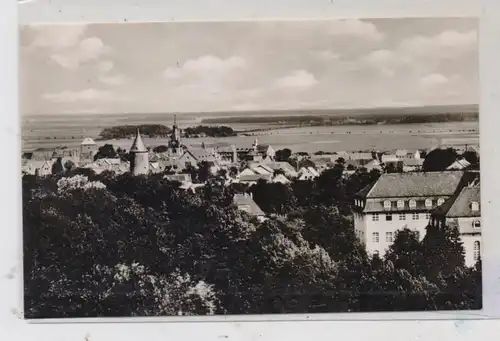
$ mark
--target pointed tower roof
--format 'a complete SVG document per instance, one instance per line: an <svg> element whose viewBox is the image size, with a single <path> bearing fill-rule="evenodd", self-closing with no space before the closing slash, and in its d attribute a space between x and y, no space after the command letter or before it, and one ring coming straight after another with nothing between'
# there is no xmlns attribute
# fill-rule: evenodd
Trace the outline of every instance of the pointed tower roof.
<svg viewBox="0 0 500 341"><path fill-rule="evenodd" d="M146 149L141 137L139 130L138 128L137 130L137 134L132 145L130 149L130 152L147 152L147 149Z"/></svg>

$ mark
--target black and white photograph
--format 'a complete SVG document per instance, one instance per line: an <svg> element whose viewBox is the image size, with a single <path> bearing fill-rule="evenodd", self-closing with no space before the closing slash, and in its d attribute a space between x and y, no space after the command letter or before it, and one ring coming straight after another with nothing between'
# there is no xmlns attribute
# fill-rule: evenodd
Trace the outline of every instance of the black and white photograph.
<svg viewBox="0 0 500 341"><path fill-rule="evenodd" d="M258 20L189 22L31 23L19 27L19 101L21 129L24 318L31 319L297 314L391 312L480 310L482 306L480 158L479 135L478 18L430 18Z"/></svg>

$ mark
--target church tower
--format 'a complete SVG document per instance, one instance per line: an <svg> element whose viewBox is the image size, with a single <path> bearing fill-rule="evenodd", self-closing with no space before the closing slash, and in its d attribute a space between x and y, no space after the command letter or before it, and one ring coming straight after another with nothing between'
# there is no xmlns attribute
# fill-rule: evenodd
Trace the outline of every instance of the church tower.
<svg viewBox="0 0 500 341"><path fill-rule="evenodd" d="M169 152L171 156L177 157L181 156L183 151L181 143L180 131L176 123L176 115L174 115L174 122L172 131L168 145L169 149Z"/></svg>
<svg viewBox="0 0 500 341"><path fill-rule="evenodd" d="M130 157L131 155L130 164L130 171L135 175L148 174L149 170L149 157L147 149L145 147L140 134L139 130L138 128L137 134L133 143L130 149Z"/></svg>

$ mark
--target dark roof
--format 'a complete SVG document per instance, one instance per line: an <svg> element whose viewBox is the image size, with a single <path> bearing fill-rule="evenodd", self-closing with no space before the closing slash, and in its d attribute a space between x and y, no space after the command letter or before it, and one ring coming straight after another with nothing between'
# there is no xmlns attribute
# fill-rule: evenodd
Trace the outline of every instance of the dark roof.
<svg viewBox="0 0 500 341"><path fill-rule="evenodd" d="M473 187L465 187L456 195L452 197L448 200L442 205L437 208L433 213L440 216L445 216L449 218L464 217L480 217L480 186L475 186ZM472 202L475 202L479 204L479 210L475 211L472 210Z"/></svg>
<svg viewBox="0 0 500 341"><path fill-rule="evenodd" d="M147 152L147 149L146 149L141 137L139 130L137 130L137 133L133 143L130 149L130 152Z"/></svg>
<svg viewBox="0 0 500 341"><path fill-rule="evenodd" d="M245 193L241 194L235 194L233 200L234 204L241 210L244 206L246 212L251 215L258 216L264 216L265 214L261 209L255 202L249 194Z"/></svg>
<svg viewBox="0 0 500 341"><path fill-rule="evenodd" d="M461 181L464 174L462 171L445 171L441 172L420 172L398 173L382 174L370 191L366 193L366 198L377 198L416 197L449 196L453 195Z"/></svg>

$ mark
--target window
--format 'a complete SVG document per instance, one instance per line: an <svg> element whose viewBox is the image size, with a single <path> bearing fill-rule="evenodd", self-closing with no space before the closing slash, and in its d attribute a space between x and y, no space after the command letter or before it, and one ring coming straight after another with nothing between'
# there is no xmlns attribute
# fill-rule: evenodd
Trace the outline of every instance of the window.
<svg viewBox="0 0 500 341"><path fill-rule="evenodd" d="M386 242L391 242L392 244L393 240L393 233L391 232L386 232Z"/></svg>
<svg viewBox="0 0 500 341"><path fill-rule="evenodd" d="M375 243L379 243L379 234L378 232L374 232L373 234L372 232L372 241Z"/></svg>
<svg viewBox="0 0 500 341"><path fill-rule="evenodd" d="M386 221L392 221L392 214L387 214L386 217Z"/></svg>
<svg viewBox="0 0 500 341"><path fill-rule="evenodd" d="M372 216L372 221L379 221L379 215L378 213L374 213Z"/></svg>
<svg viewBox="0 0 500 341"><path fill-rule="evenodd" d="M478 261L480 257L480 243L479 241L475 241L474 244L473 257L474 261Z"/></svg>
<svg viewBox="0 0 500 341"><path fill-rule="evenodd" d="M413 213L412 216L412 220L419 220L419 214L417 213Z"/></svg>
<svg viewBox="0 0 500 341"><path fill-rule="evenodd" d="M412 208L416 208L416 201L412 199L412 200L409 201L409 207Z"/></svg>
<svg viewBox="0 0 500 341"><path fill-rule="evenodd" d="M399 216L399 220L406 220L406 214L404 213L400 213Z"/></svg>
<svg viewBox="0 0 500 341"><path fill-rule="evenodd" d="M443 204L445 200L443 198L439 198L437 201L437 205L439 206Z"/></svg>
<svg viewBox="0 0 500 341"><path fill-rule="evenodd" d="M397 208L400 209L404 208L404 201L402 200L398 200L397 203Z"/></svg>
<svg viewBox="0 0 500 341"><path fill-rule="evenodd" d="M425 219L428 220L431 218L431 213L427 212L425 215Z"/></svg>
<svg viewBox="0 0 500 341"><path fill-rule="evenodd" d="M387 201L384 201L384 208L386 209L390 209L391 207L391 202L389 200L385 200Z"/></svg>
<svg viewBox="0 0 500 341"><path fill-rule="evenodd" d="M426 199L425 202L425 206L428 208L432 207L432 200L430 199Z"/></svg>
<svg viewBox="0 0 500 341"><path fill-rule="evenodd" d="M471 205L471 210L475 212L479 211L479 203L477 202L472 202Z"/></svg>
<svg viewBox="0 0 500 341"><path fill-rule="evenodd" d="M474 220L472 226L473 224L473 228L475 229L479 229L481 226L480 220Z"/></svg>

